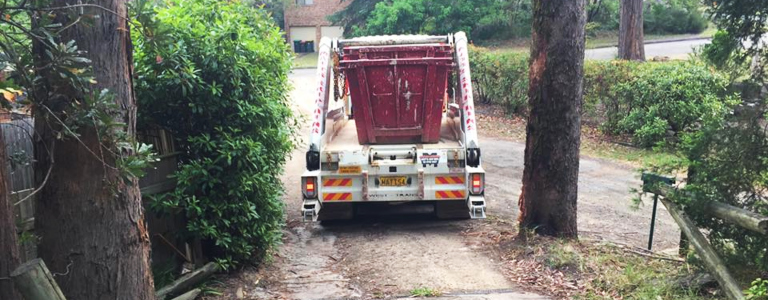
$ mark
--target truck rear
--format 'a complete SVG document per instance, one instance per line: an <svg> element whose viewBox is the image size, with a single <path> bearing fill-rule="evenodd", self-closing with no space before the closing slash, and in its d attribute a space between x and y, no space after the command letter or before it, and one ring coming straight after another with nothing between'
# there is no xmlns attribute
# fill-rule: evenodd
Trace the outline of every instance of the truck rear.
<svg viewBox="0 0 768 300"><path fill-rule="evenodd" d="M399 204L411 202L434 202L436 215L441 218L485 218L484 177L478 140L468 56L467 38L463 32L446 36L379 36L339 40L324 38L320 41L317 75L305 171L301 180L303 195L302 215L305 221L353 218L356 204L369 202Z"/></svg>

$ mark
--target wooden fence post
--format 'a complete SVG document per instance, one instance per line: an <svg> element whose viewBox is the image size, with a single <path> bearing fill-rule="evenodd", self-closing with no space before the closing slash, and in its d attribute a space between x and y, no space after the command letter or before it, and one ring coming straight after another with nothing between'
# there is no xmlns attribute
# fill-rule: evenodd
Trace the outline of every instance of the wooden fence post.
<svg viewBox="0 0 768 300"><path fill-rule="evenodd" d="M26 300L66 300L63 294L59 288L52 275L42 260L38 258L26 262L13 271L10 275L16 288Z"/></svg>
<svg viewBox="0 0 768 300"><path fill-rule="evenodd" d="M681 230L691 243L706 267L718 282L725 293L730 299L739 300L745 299L743 292L731 275L726 266L718 256L715 251L704 236L684 212L679 209L676 205L666 198L660 199L670 214L680 227Z"/></svg>
<svg viewBox="0 0 768 300"><path fill-rule="evenodd" d="M204 280L206 278L219 270L219 266L213 262L209 262L208 264L183 276L172 283L162 288L155 293L158 300L166 299L170 295L175 295L185 291ZM35 299L27 299L30 300L37 300Z"/></svg>

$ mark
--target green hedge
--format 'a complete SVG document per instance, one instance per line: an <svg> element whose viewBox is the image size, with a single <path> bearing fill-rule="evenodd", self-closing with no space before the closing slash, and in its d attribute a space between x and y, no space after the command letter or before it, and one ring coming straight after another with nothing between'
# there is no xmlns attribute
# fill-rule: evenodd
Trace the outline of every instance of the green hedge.
<svg viewBox="0 0 768 300"><path fill-rule="evenodd" d="M180 152L180 167L174 175L177 180L176 190L153 200L153 208L163 212L184 215L188 220L186 235L202 238L213 249L212 253L225 268L247 261L261 259L272 246L280 242L283 219L282 186L280 177L286 158L292 149L296 123L287 98L289 87L287 75L291 67L291 54L278 28L265 12L238 1L194 0L170 0L162 7L136 14L143 26L134 31L135 89L138 101L140 125L144 127L162 127L173 134Z"/></svg>
<svg viewBox="0 0 768 300"><path fill-rule="evenodd" d="M585 61L584 94L582 106L583 122L598 124L604 132L615 134L630 134L638 145L651 146L666 140L669 135L676 136L680 133L694 130L698 123L707 118L722 118L733 103L733 97L726 97L727 80L723 75L711 70L702 63L681 61L663 62L594 61ZM528 53L498 53L479 48L473 48L470 55L474 86L477 93L478 101L501 105L509 114L525 114L527 110L528 68Z"/></svg>

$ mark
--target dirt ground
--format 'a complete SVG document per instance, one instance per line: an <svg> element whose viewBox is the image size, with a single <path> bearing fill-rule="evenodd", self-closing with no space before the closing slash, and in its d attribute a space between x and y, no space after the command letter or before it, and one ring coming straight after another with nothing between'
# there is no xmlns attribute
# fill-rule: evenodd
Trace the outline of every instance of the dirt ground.
<svg viewBox="0 0 768 300"><path fill-rule="evenodd" d="M300 177L304 169L304 147L300 145L288 163L283 179L286 189L287 224L284 241L273 261L262 269L251 268L232 275L216 288L223 294L216 299L359 299L407 297L414 288L426 288L443 293L442 299L548 299L543 296L525 292L525 288L512 283L504 273L498 254L465 234L491 224L513 224L518 214L517 205L521 184L524 144L514 137L496 133L481 133L480 140L486 177L487 220L447 221L435 220L428 207L405 207L394 213L358 216L355 220L326 224L301 222L299 211L301 203ZM642 247L647 244L651 207L648 202L636 210L631 208L631 188L639 187L640 181L631 166L583 156L581 161L579 182L578 223L581 238L602 240ZM295 88L291 95L298 111L305 113L310 109L314 70L296 70L290 76ZM676 247L680 232L661 205L656 227L654 250Z"/></svg>

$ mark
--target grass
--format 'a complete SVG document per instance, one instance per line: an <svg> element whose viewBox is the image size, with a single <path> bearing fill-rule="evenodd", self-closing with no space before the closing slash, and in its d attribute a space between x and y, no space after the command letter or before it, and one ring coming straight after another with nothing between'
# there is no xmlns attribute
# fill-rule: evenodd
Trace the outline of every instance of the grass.
<svg viewBox="0 0 768 300"><path fill-rule="evenodd" d="M702 32L697 34L648 34L644 35L644 42L670 40L692 38L711 38L717 30L714 25L711 25ZM586 48L588 49L617 46L618 42L618 32L602 32L593 37L588 37L586 43Z"/></svg>
<svg viewBox="0 0 768 300"><path fill-rule="evenodd" d="M442 295L442 293L437 290L426 287L419 287L415 288L410 291L410 295L414 297L437 297Z"/></svg>
<svg viewBox="0 0 768 300"><path fill-rule="evenodd" d="M500 52L529 52L530 38L519 38L517 39L494 41L486 41L478 45ZM709 38L713 36L717 30L715 26L710 23L710 26L702 32L697 34L646 34L644 37L645 42L682 39L687 38ZM618 43L618 32L601 32L593 36L588 36L586 42L586 48L590 49L608 47L615 47Z"/></svg>
<svg viewBox="0 0 768 300"><path fill-rule="evenodd" d="M318 54L316 51L312 53L296 53L297 57L295 58L293 63L293 67L298 69L309 68L317 68Z"/></svg>
<svg viewBox="0 0 768 300"><path fill-rule="evenodd" d="M596 126L586 124L582 126L581 143L581 152L583 156L600 158L618 162L627 163L635 167L646 167L662 165L681 159L673 153L663 149L654 150L635 147L628 143L618 143L613 139L623 139L603 134ZM515 141L525 142L525 133L526 119L519 116L507 116L501 107L493 104L488 105L482 104L476 106L479 130L484 133L494 136L508 138Z"/></svg>
<svg viewBox="0 0 768 300"><path fill-rule="evenodd" d="M581 153L586 156L603 158L614 161L626 162L638 167L647 167L652 166L667 165L671 162L680 160L680 157L664 150L655 150L639 148L593 139L595 138L582 138L581 149Z"/></svg>
<svg viewBox="0 0 768 300"><path fill-rule="evenodd" d="M548 253L544 261L547 266L551 268L557 269L561 269L571 267L577 269L582 269L583 267L581 264L582 259L572 246L566 243L557 243L550 246Z"/></svg>

